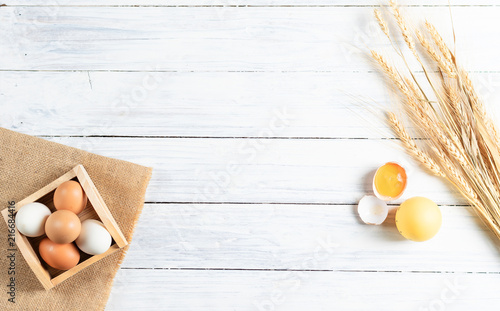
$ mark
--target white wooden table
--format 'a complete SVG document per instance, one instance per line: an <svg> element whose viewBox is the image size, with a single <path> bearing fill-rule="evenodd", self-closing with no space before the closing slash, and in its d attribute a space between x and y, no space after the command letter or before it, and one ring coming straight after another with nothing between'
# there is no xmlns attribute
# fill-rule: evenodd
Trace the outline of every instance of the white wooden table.
<svg viewBox="0 0 500 311"><path fill-rule="evenodd" d="M389 51L387 43L374 28L372 10L379 0L260 0L250 1L228 0L3 0L0 9L0 126L101 154L154 167L145 205L131 248L116 278L107 310L496 310L500 307L500 245L448 185L422 171L405 154L377 114L391 105L392 98L365 56L368 47ZM424 243L407 242L396 232L393 215L381 226L366 226L359 221L354 206L363 195L370 193L371 175L378 165L395 160L410 166L410 184L402 199L421 194L441 204L444 224L436 238ZM482 95L494 104L499 94L500 9L493 0L468 1L455 0L452 9L459 55L474 77ZM448 42L452 41L447 0L403 1L413 19L425 16L441 30Z"/></svg>

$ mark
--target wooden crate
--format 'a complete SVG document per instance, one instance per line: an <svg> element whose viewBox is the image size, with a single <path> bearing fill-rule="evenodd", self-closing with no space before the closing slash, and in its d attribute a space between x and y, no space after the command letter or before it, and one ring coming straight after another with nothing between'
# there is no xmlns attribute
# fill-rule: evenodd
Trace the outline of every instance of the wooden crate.
<svg viewBox="0 0 500 311"><path fill-rule="evenodd" d="M112 237L112 245L105 253L92 256L80 251L81 258L79 263L74 267L65 271L58 270L51 267L44 263L39 254L38 247L41 240L47 236L45 234L39 237L31 238L23 235L15 228L15 240L18 248L29 265L46 290L50 289L92 264L124 247L128 244L120 229L88 174L82 165L78 165L71 170L41 189L16 204L14 214L23 206L29 203L35 202L39 202L48 206L51 211L55 211L53 200L53 196L57 187L66 181L74 180L80 183L88 198L88 202L86 207L78 216L82 222L87 219L96 219L102 222ZM1 212L8 225L9 214L8 207Z"/></svg>

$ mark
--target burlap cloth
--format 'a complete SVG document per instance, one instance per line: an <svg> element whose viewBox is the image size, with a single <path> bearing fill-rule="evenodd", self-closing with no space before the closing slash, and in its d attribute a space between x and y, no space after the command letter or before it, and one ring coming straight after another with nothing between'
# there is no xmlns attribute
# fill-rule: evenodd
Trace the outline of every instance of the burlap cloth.
<svg viewBox="0 0 500 311"><path fill-rule="evenodd" d="M83 164L128 241L131 241L135 226L143 206L145 192L153 169L124 161L109 158L41 139L0 128L0 209L6 208L9 200L19 201L57 178L78 164ZM19 251L16 254L16 293L15 304L9 302L7 292L9 283L7 249L7 228L4 220L0 218L0 282L2 290L0 296L0 310L24 310L29 311L40 310L63 311L76 310L104 310L111 290L113 279L125 255L127 247L92 265L47 292L32 272Z"/></svg>

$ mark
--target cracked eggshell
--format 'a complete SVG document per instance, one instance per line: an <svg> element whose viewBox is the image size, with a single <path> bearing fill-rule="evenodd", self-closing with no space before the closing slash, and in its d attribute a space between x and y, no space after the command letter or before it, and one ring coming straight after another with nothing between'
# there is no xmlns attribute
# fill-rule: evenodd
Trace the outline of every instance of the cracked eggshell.
<svg viewBox="0 0 500 311"><path fill-rule="evenodd" d="M367 224L374 225L379 225L383 223L387 217L389 209L386 202L374 196L370 195L366 195L359 201L358 206L358 213L363 222Z"/></svg>

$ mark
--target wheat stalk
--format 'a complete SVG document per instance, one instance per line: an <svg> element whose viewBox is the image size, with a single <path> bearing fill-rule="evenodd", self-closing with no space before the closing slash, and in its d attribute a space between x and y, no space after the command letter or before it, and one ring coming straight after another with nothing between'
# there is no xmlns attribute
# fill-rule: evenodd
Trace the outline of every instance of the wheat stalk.
<svg viewBox="0 0 500 311"><path fill-rule="evenodd" d="M438 64L439 68L445 72L449 77L455 77L455 74L454 69L450 62L448 61L443 57L439 54L436 51L432 46L430 42L424 37L420 31L416 31L417 37L420 43L425 49L428 55Z"/></svg>
<svg viewBox="0 0 500 311"><path fill-rule="evenodd" d="M419 148L415 142L411 137L402 124L398 119L394 113L388 111L388 119L391 126L393 130L397 136L401 141L406 148L408 152L412 155L422 164L430 171L435 175L441 177L447 176L444 173L430 156L425 152Z"/></svg>
<svg viewBox="0 0 500 311"><path fill-rule="evenodd" d="M432 24L427 21L424 25L427 36L432 37L430 42L420 30L414 30L418 41L414 41L410 28L395 1L390 1L390 6L401 35L410 51L420 64L425 76L425 81L430 87L431 91L423 91L423 83L417 80L406 59L403 52L394 45L394 40L380 11L375 9L375 17L380 27L406 65L406 71L410 72L410 77L403 75L401 71L389 64L384 56L374 50L370 52L390 82L395 85L401 99L402 111L407 115L404 119L416 128L416 133L423 138L419 146L393 112L388 112L388 123L409 154L435 175L445 178L469 201L472 207L487 226L500 238L500 135L492 120L488 115L468 73L457 64L455 55ZM417 50L417 42L420 52L428 56L431 65L441 69L437 71L427 69L428 63L423 63Z"/></svg>
<svg viewBox="0 0 500 311"><path fill-rule="evenodd" d="M377 52L371 49L371 53L374 60L379 64L383 71L386 75L398 88L402 93L406 95L409 94L409 90L397 70L387 62L387 61L382 55Z"/></svg>
<svg viewBox="0 0 500 311"><path fill-rule="evenodd" d="M396 1L392 0L390 2L393 14L400 29L404 40L411 51L418 60L420 58L419 57L415 48L415 43L412 36L407 24L397 5Z"/></svg>
<svg viewBox="0 0 500 311"><path fill-rule="evenodd" d="M452 63L452 55L449 49L442 38L439 34L434 26L434 25L427 21L426 20L425 25L425 26L432 37L435 43L448 62Z"/></svg>
<svg viewBox="0 0 500 311"><path fill-rule="evenodd" d="M390 38L389 28L388 25L382 16L382 14L380 10L379 9L375 9L374 12L375 17L381 29L385 35L389 38Z"/></svg>

